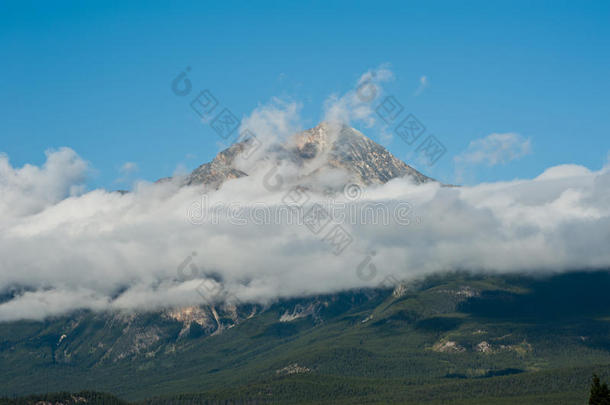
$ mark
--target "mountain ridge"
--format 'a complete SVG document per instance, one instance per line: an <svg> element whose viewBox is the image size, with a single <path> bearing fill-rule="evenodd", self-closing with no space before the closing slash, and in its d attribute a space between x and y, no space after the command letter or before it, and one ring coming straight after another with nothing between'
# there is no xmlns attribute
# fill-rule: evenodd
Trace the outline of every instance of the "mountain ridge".
<svg viewBox="0 0 610 405"><path fill-rule="evenodd" d="M323 295L281 300L268 306L202 306L157 312L125 313L99 313L84 311L43 321L6 322L0 330L0 392L7 396L37 392L47 382L52 390L76 391L87 389L109 391L123 399L140 400L156 395L170 397L199 392L206 399L255 398L261 403L337 403L338 394L344 403L412 403L508 404L517 395L524 397L522 404L574 404L585 394L591 372L600 372L610 364L610 328L607 291L610 287L610 272L561 274L544 279L523 275L504 276L457 273L430 276L395 288L362 289ZM558 379L566 383L558 389L555 384Z"/></svg>

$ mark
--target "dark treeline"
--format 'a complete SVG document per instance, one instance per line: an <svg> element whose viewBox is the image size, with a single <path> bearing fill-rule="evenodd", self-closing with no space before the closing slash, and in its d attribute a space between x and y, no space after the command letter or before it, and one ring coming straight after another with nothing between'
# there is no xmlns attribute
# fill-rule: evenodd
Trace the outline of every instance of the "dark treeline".
<svg viewBox="0 0 610 405"><path fill-rule="evenodd" d="M44 402L54 404L73 405L87 403L85 404L102 405L127 405L129 404L110 394L91 391L84 391L77 393L72 393L64 392L33 395L11 399L9 398L0 398L0 405L34 405L40 402Z"/></svg>

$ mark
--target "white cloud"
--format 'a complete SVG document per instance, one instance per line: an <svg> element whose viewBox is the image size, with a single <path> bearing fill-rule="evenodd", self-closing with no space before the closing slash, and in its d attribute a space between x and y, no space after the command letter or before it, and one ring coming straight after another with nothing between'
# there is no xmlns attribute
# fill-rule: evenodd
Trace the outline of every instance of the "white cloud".
<svg viewBox="0 0 610 405"><path fill-rule="evenodd" d="M531 153L531 141L516 133L493 133L485 137L471 141L466 151L455 157L456 163L475 164L485 164L488 166L494 166L500 164L505 164L511 161L522 157Z"/></svg>
<svg viewBox="0 0 610 405"><path fill-rule="evenodd" d="M362 200L386 205L392 213L400 202L408 202L413 208L411 225L341 222L355 240L341 256L334 256L329 245L302 225L278 221L262 224L248 220L245 224L223 215L218 221L190 223L187 213L202 197L198 187L179 188L175 183L156 184L140 183L133 192L125 195L96 190L49 204L42 193L36 194L43 209L2 216L0 242L0 290L22 285L31 291L0 305L0 320L27 318L39 319L78 308L103 309L151 309L202 302L196 290L200 280L181 280L176 269L192 251L198 254L192 258L200 279L212 274L222 277L225 288L243 300L268 301L284 296L326 292L377 284L386 276L413 277L432 272L458 268L476 271L553 271L610 267L610 253L607 249L610 233L610 172L560 167L549 169L536 179L459 188L443 188L435 184L416 186L406 180L396 179L383 186L368 188ZM211 218L213 207L229 202L249 213L266 206L270 213L280 212L286 189L270 192L261 187L266 171L262 167L247 177L234 180L208 195L206 214ZM372 281L361 280L355 271L371 250L378 252L373 260L379 271ZM311 192L312 201L326 202L326 197ZM18 198L32 200L32 195L20 193ZM289 180L290 167L281 172ZM38 176L45 176L44 169L37 169ZM70 170L59 170L69 176ZM348 207L354 205L343 198Z"/></svg>
<svg viewBox="0 0 610 405"><path fill-rule="evenodd" d="M0 219L9 217L20 217L38 213L45 208L58 202L68 196L77 195L83 191L83 185L89 168L87 163L83 160L70 148L62 148L56 151L50 150L45 152L47 159L43 166L39 167L28 164L20 168L15 168L11 166L8 156L0 153Z"/></svg>
<svg viewBox="0 0 610 405"><path fill-rule="evenodd" d="M542 180L559 179L563 178L574 177L586 177L591 175L591 171L587 168L583 166L572 164L566 164L553 167L546 170L535 179Z"/></svg>

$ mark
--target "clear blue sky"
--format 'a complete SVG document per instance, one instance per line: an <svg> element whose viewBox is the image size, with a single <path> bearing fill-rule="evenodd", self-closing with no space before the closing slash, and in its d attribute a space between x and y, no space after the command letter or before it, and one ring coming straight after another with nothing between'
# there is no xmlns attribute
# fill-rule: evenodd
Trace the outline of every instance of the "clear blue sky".
<svg viewBox="0 0 610 405"><path fill-rule="evenodd" d="M533 154L506 165L478 170L478 181L506 180L534 176L549 166L575 162L597 170L606 160L610 145L610 1L466 2L425 1L419 2L282 2L221 1L209 2L55 2L1 1L0 6L0 151L9 155L13 164L43 163L45 149L69 145L97 170L89 186L117 188L118 168L127 161L138 164L138 177L151 180L170 175L180 163L190 169L212 158L219 151L218 138L209 127L201 124L185 102L170 91L170 81L189 65L194 88L209 88L239 117L278 95L303 102L304 120L313 126L321 119L321 105L330 92L347 92L361 73L388 62L397 78L388 89L446 145L448 152L433 168L420 167L423 172L451 182L453 178L453 156L463 151L471 140L497 132L515 132L531 139ZM399 157L406 158L411 148L395 138L388 148ZM421 76L426 75L430 84L417 98L414 94Z"/></svg>

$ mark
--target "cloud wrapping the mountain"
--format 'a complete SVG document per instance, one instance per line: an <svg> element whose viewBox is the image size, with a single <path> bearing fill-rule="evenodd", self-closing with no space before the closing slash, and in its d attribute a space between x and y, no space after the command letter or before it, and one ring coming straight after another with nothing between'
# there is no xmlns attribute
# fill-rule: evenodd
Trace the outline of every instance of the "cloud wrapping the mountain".
<svg viewBox="0 0 610 405"><path fill-rule="evenodd" d="M74 151L65 148L47 152L47 161L41 166L12 167L5 155L0 158L0 321L39 319L65 314L77 309L106 310L150 310L187 305L212 303L225 299L265 303L281 298L386 284L391 280L410 279L434 272L458 269L493 272L546 272L610 268L610 167L595 171L576 165L553 166L534 179L484 184L471 187L442 187L439 183L414 184L406 177L346 193L327 194L325 190L345 183L348 175L335 169L313 178L317 186L308 191L292 189L303 169L286 159L276 166L278 156L260 151L239 161L248 176L227 181L219 190L205 190L202 186L181 187L180 179L152 184L141 182L128 194L98 190L82 193L82 184L89 167ZM268 145L299 129L298 104L277 102L259 108L243 123ZM329 99L326 106L327 116L343 120L367 120L372 111L350 112L351 107L364 108L353 93ZM303 220L317 202L326 211L325 226ZM338 253L332 231L339 225L350 242ZM301 209L287 206L302 196L308 201ZM325 162L320 157L308 170L314 170ZM376 72L376 79L387 79L387 73Z"/></svg>
<svg viewBox="0 0 610 405"><path fill-rule="evenodd" d="M50 203L47 195L34 187L25 195L21 186L13 185L12 198L20 194L32 206L45 208L3 214L0 241L0 287L5 293L12 287L24 287L0 307L0 319L43 318L78 308L101 309L152 309L205 302L200 286L205 279L222 286L223 291L243 301L267 302L279 297L330 292L348 288L379 285L388 277L403 279L443 270L554 272L565 270L602 268L610 266L610 172L606 169L594 173L578 165L552 168L534 179L449 189L433 183L416 186L405 179L395 179L384 185L367 188L356 202L339 193L331 204L328 196L311 192L308 197L334 210L335 221L349 232L354 241L338 256L333 253L331 245L293 217L275 215L283 209L287 186L274 192L262 187L266 169L226 183L221 189L203 196L199 187L179 187L178 183L140 184L132 193L124 194L96 190ZM49 190L42 180L50 175L44 169L61 160L66 167L54 169L66 177L53 183L58 188L49 194L59 195L69 189L69 179L80 179L73 172L74 159L65 159L66 150L48 154L51 163L31 172L41 178L29 177L32 184ZM381 202L390 214L390 223L350 217L350 207ZM412 208L407 223L397 221L396 207L407 201ZM190 256L186 272L177 269ZM202 207L199 215L194 215L193 207ZM14 173L22 169L11 168L3 173Z"/></svg>

